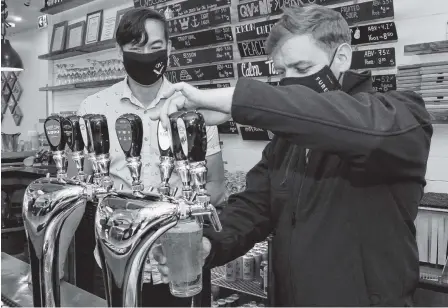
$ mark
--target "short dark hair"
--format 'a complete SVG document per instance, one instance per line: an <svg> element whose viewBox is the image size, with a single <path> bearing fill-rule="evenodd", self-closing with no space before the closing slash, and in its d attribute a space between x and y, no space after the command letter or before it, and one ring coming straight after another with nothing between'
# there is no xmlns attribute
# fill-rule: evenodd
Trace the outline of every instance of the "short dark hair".
<svg viewBox="0 0 448 308"><path fill-rule="evenodd" d="M148 35L145 29L145 23L147 19L152 19L161 21L164 24L165 36L167 43L169 39L169 32L166 17L165 19L164 15L153 9L144 7L138 8L133 8L126 12L122 17L117 28L116 33L116 41L120 47L122 47L127 44L130 43L137 45L143 46L147 43L148 39Z"/></svg>

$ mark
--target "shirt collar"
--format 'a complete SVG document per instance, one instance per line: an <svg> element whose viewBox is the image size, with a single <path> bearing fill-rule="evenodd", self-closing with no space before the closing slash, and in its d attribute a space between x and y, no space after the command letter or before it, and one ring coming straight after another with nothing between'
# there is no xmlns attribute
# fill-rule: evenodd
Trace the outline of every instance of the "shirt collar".
<svg viewBox="0 0 448 308"><path fill-rule="evenodd" d="M128 84L128 78L127 75L123 81L123 91L121 99L122 102L130 101L133 104L143 108L143 104L134 96ZM149 108L152 108L156 106L160 101L162 97L162 94L169 90L172 84L164 77L162 77L163 81L161 86L155 98L151 104L150 104Z"/></svg>

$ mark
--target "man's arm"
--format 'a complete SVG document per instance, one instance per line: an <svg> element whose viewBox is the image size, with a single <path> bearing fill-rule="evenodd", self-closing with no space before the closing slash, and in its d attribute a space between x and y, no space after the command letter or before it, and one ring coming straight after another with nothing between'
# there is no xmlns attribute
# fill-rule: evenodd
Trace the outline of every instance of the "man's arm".
<svg viewBox="0 0 448 308"><path fill-rule="evenodd" d="M267 145L262 154L262 158L258 164L249 171L246 178L247 186L245 191L229 197L228 204L223 210L220 216L223 229L220 233L214 232L213 228L209 227L204 227L204 236L210 240L212 248L209 256L206 261L206 267L211 268L222 265L242 255L252 248L254 244L263 240L272 232L273 226L270 213L270 184L268 172L268 160L273 144L272 142Z"/></svg>
<svg viewBox="0 0 448 308"><path fill-rule="evenodd" d="M399 176L403 175L403 171L407 173L412 169L419 174L425 169L432 132L429 115L420 96L412 92L364 93L359 93L352 96L341 91L319 93L300 85L273 87L261 82L242 78L238 82L233 95L232 116L235 122L267 129L292 142L308 148L337 154L364 168L376 168L381 165L383 171Z"/></svg>

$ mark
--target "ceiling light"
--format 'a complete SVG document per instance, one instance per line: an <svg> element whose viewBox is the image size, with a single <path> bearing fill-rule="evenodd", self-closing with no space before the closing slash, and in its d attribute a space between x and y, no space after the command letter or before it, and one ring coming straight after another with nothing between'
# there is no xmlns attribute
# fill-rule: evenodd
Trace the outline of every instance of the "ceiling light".
<svg viewBox="0 0 448 308"><path fill-rule="evenodd" d="M1 15L2 28L1 51L1 71L19 71L23 70L23 64L21 59L18 53L14 50L9 41L5 38L6 34L6 28L9 27L9 23L6 20L8 16L6 1L2 0L1 5L2 12Z"/></svg>
<svg viewBox="0 0 448 308"><path fill-rule="evenodd" d="M11 20L16 21L14 22L18 22L22 21L22 17L18 16L10 16Z"/></svg>

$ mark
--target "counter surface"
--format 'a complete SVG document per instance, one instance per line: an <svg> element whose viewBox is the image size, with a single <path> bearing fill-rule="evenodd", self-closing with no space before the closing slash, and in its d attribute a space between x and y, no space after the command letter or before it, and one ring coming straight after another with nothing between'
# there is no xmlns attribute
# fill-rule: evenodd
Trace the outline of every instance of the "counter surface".
<svg viewBox="0 0 448 308"><path fill-rule="evenodd" d="M27 275L29 272L29 265L7 254L2 252L1 257L1 294L23 307L33 307L32 292L27 281ZM64 281L61 281L61 307L107 307L106 301L100 298Z"/></svg>

